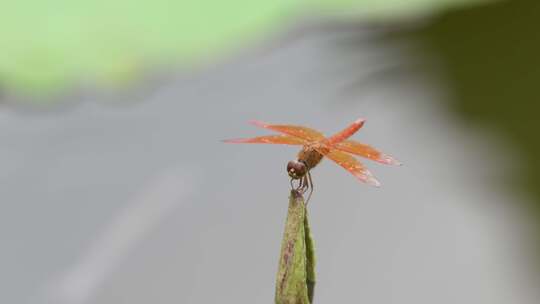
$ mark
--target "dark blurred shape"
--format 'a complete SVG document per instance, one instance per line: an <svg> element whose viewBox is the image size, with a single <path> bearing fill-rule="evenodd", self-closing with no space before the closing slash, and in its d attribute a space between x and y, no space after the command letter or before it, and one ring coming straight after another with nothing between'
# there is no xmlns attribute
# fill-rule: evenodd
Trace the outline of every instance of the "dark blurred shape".
<svg viewBox="0 0 540 304"><path fill-rule="evenodd" d="M450 92L449 105L468 127L479 126L494 131L514 153L503 156L515 161L518 167L510 172L501 172L502 178L497 182L520 196L509 203L520 202L523 206L518 206L535 218L535 234L540 232L540 36L540 0L516 0L512 1L501 1L448 11L430 19L394 24L382 24L374 29L380 30L374 42L400 51L389 55L379 52L375 55L384 58L367 67L368 72L346 87L346 91L365 92L377 84L420 76L429 81L433 73L444 73L434 78L443 80ZM364 41L357 37L340 44L347 50L357 51ZM540 237L536 237L537 256L540 256ZM531 199L522 199L521 193L526 193ZM432 60L434 56L436 63L435 69Z"/></svg>
<svg viewBox="0 0 540 304"><path fill-rule="evenodd" d="M432 24L417 33L424 44L442 58L454 95L453 108L467 120L476 123L488 124L496 128L523 152L518 157L526 164L522 175L515 181L526 186L540 200L540 143L538 133L540 126L539 84L540 76L540 37L538 33L540 26L540 2L532 0L503 2L487 6L445 14L439 18ZM540 212L540 204L536 204L535 209Z"/></svg>
<svg viewBox="0 0 540 304"><path fill-rule="evenodd" d="M449 12L440 16L427 26L409 33L442 60L443 67L453 95L452 108L468 123L488 126L494 130L520 153L509 157L521 162L518 175L507 176L503 182L521 190L526 189L533 197L527 211L533 212L540 219L540 132L540 84L540 2L536 0L494 2L494 4Z"/></svg>

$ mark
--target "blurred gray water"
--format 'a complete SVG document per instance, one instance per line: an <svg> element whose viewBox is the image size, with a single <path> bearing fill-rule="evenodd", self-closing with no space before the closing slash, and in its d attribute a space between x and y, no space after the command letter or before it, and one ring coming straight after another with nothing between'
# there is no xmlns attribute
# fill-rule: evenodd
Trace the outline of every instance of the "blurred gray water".
<svg viewBox="0 0 540 304"><path fill-rule="evenodd" d="M298 153L296 148L259 145L226 145L220 139L252 136L268 133L246 123L249 119L309 125L331 134L360 116L368 119L365 127L353 138L373 145L403 161L404 167L387 167L371 162L365 162L384 186L378 189L363 185L339 167L325 160L313 173L316 189L309 208L318 255L316 303L472 303L479 304L536 303L524 262L526 218L507 202L516 199L497 186L496 179L512 168L507 147L500 155L491 152L504 146L487 131L466 129L450 116L442 106L445 95L434 86L409 75L393 81L375 82L352 94L341 93L353 80L368 76L371 68L402 60L396 50L368 44L347 50L336 45L343 34L318 30L266 52L258 52L197 72L182 74L169 79L137 103L114 105L88 98L73 107L35 113L5 107L0 114L0 240L0 303L271 303L289 188L284 164Z"/></svg>

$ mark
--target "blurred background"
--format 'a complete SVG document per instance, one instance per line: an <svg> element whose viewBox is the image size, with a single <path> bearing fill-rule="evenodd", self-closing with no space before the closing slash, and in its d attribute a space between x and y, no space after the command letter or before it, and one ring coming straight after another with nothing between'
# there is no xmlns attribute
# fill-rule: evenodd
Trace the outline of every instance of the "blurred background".
<svg viewBox="0 0 540 304"><path fill-rule="evenodd" d="M361 184L334 163L324 162L312 172L316 188L309 207L318 260L315 301L319 303L538 303L540 192L540 113L538 85L540 78L540 3L533 0L498 1L448 0L375 0L170 1L99 1L27 0L4 3L0 17L0 302L72 304L103 303L271 303L289 192L285 164L296 156L297 148L259 145L225 145L220 139L255 136L268 133L245 123L250 119L311 126L331 135L360 116L368 121L354 137L402 160L404 167L388 167L364 161L382 183L381 189Z"/></svg>

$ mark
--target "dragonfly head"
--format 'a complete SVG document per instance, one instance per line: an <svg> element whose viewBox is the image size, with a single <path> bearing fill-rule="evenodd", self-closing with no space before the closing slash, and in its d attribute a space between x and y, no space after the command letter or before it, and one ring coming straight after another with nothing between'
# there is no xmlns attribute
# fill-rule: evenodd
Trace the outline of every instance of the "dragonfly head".
<svg viewBox="0 0 540 304"><path fill-rule="evenodd" d="M307 166L303 162L296 160L294 160L287 163L287 171L289 176L293 179L299 179L303 177L307 172Z"/></svg>

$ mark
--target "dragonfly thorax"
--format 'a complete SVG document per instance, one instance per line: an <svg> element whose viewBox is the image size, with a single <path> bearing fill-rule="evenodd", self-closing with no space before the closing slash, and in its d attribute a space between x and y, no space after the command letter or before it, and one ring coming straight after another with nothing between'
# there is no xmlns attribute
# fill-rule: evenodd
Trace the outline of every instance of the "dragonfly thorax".
<svg viewBox="0 0 540 304"><path fill-rule="evenodd" d="M308 171L312 169L320 163L323 158L323 154L318 151L327 151L328 149L324 145L320 144L314 144L310 145L305 145L302 149L298 154L297 159L306 165Z"/></svg>

